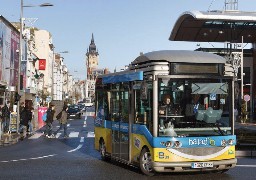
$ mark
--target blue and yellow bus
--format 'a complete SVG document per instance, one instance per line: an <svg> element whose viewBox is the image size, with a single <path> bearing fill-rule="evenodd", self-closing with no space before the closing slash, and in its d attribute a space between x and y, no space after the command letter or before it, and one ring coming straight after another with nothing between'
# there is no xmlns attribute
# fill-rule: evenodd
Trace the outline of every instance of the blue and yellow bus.
<svg viewBox="0 0 256 180"><path fill-rule="evenodd" d="M228 72L225 58L214 54L196 51L168 50L151 52L141 55L132 62L126 70L119 72L98 76L95 87L96 88L95 97L95 149L99 150L102 159L107 160L114 159L132 165L138 166L145 175L153 175L157 172L182 172L205 171L219 171L224 172L236 166L237 161L235 154L236 137L234 134L234 100L235 102L234 82L235 78L233 72Z"/></svg>

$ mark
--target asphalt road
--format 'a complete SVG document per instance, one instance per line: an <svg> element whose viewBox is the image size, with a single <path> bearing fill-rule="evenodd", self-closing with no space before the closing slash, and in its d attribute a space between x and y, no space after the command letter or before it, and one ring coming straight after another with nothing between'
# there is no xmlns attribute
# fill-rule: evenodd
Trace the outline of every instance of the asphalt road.
<svg viewBox="0 0 256 180"><path fill-rule="evenodd" d="M142 174L139 169L131 166L124 165L114 161L108 162L101 161L98 151L94 150L93 118L88 116L78 120L70 120L68 131L69 129L70 138L64 139L59 133L56 139L48 139L42 136L41 131L39 131L33 136L17 143L17 144L0 148L0 179L8 180L12 179L16 180L29 179L47 180L56 179L88 179L92 180L113 179L120 179L124 180L129 179L135 180L150 179L188 179L193 180L208 179L206 180L215 179L226 180L240 179L247 180L255 179L256 175L256 159L252 158L239 158L237 167L234 168L223 174L217 173L188 173L184 174L180 173L170 174L158 174L152 177L148 177ZM56 130L58 123L54 122L54 129Z"/></svg>

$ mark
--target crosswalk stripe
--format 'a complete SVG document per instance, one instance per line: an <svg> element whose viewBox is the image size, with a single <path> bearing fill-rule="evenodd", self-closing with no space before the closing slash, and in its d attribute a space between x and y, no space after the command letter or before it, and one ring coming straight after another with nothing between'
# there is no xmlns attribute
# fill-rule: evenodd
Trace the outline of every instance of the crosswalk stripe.
<svg viewBox="0 0 256 180"><path fill-rule="evenodd" d="M59 128L60 126L61 125L57 125L56 128ZM67 124L67 127L70 127L70 124Z"/></svg>
<svg viewBox="0 0 256 180"><path fill-rule="evenodd" d="M56 136L56 138L59 138L61 134L62 133L57 133Z"/></svg>
<svg viewBox="0 0 256 180"><path fill-rule="evenodd" d="M94 116L96 114L93 112L86 112L86 115L89 116Z"/></svg>
<svg viewBox="0 0 256 180"><path fill-rule="evenodd" d="M88 132L87 137L95 137L95 136L94 132Z"/></svg>
<svg viewBox="0 0 256 180"><path fill-rule="evenodd" d="M79 136L79 132L70 132L69 137L78 137Z"/></svg>
<svg viewBox="0 0 256 180"><path fill-rule="evenodd" d="M35 133L35 134L28 138L29 139L37 139L44 134L42 133Z"/></svg>
<svg viewBox="0 0 256 180"><path fill-rule="evenodd" d="M36 132L35 134L28 138L29 139L37 139L41 137L44 133L42 133ZM79 133L81 132L77 132L73 131L69 133L69 137L71 138L75 138L79 137ZM90 131L88 132L86 137L89 138L95 137L95 135L93 131ZM58 138L60 138L63 133L63 130L60 131L62 132L57 133L55 137Z"/></svg>

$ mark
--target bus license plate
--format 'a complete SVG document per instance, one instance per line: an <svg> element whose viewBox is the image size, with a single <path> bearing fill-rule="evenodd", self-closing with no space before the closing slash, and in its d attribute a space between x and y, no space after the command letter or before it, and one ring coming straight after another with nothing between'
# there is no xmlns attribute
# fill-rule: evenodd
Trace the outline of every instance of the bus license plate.
<svg viewBox="0 0 256 180"><path fill-rule="evenodd" d="M192 163L191 167L192 165L192 168L204 168L213 167L213 163L211 162L195 162L197 163Z"/></svg>

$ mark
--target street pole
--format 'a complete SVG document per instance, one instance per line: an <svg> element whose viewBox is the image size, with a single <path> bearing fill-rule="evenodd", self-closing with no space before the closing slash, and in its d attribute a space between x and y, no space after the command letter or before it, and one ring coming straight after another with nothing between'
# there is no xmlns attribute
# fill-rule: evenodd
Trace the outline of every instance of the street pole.
<svg viewBox="0 0 256 180"><path fill-rule="evenodd" d="M28 5L30 6L24 6L23 4L23 0L21 0L20 3L20 28L19 51L19 56L18 71L18 75L17 92L19 96L21 91L20 87L21 85L21 80L24 80L22 79L21 78L21 63L23 56L23 27L24 29L23 20L23 7L36 7L34 6ZM18 101L17 104L17 132L18 130L18 129L20 121L20 101ZM45 3L38 6L43 7L53 6L53 5L49 3Z"/></svg>
<svg viewBox="0 0 256 180"><path fill-rule="evenodd" d="M243 94L243 35L242 38L242 43L241 47L242 45L242 49L241 52L242 50L241 55L241 99L243 100L244 99Z"/></svg>
<svg viewBox="0 0 256 180"><path fill-rule="evenodd" d="M17 92L20 97L21 76L21 63L23 54L22 50L23 51L22 43L23 39L23 0L21 0L20 3L21 3L20 6L20 34L19 51L19 55L18 72L18 79ZM18 133L18 129L20 121L20 101L17 101L17 131Z"/></svg>
<svg viewBox="0 0 256 180"><path fill-rule="evenodd" d="M54 70L55 67L54 68L55 65L55 55L54 48L56 47L53 47L53 52L52 67L52 83L51 92L51 96L52 100L54 100L53 96L54 98L54 79L55 73L54 75L55 71L55 68Z"/></svg>

